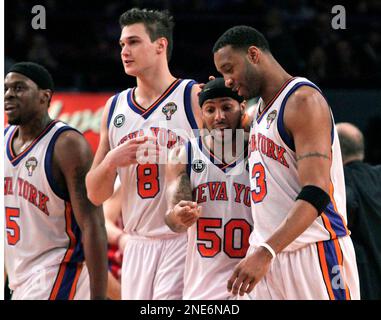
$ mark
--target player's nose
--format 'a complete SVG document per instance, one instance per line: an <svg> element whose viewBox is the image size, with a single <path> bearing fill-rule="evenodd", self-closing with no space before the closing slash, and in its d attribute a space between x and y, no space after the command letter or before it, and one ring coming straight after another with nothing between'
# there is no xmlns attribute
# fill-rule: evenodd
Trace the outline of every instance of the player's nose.
<svg viewBox="0 0 381 320"><path fill-rule="evenodd" d="M225 79L225 86L229 88L232 88L233 86L233 80L229 78L230 79Z"/></svg>

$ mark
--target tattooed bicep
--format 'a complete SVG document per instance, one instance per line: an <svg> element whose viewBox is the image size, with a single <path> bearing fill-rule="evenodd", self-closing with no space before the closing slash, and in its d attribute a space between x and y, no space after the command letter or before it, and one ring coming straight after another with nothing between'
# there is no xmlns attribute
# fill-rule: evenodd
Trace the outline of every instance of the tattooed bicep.
<svg viewBox="0 0 381 320"><path fill-rule="evenodd" d="M192 192L190 179L187 173L185 171L177 178L176 183L176 187L174 193L172 197L172 204L176 204L182 200L191 201L192 201Z"/></svg>
<svg viewBox="0 0 381 320"><path fill-rule="evenodd" d="M317 152L308 152L308 153L297 155L296 156L296 161L298 161L309 158L321 158L325 159L330 160L330 155Z"/></svg>

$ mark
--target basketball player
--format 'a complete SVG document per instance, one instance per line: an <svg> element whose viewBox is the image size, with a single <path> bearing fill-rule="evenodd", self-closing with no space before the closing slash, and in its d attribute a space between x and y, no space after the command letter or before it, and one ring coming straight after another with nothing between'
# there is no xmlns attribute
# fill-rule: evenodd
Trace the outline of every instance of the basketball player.
<svg viewBox="0 0 381 320"><path fill-rule="evenodd" d="M85 139L79 132L59 121L52 120L48 114L48 108L53 92L53 81L48 71L40 65L29 62L21 62L12 66L5 78L5 111L10 125L5 130L5 169L4 173L6 230L5 249L5 263L9 278L9 286L13 293L12 299L102 299L106 298L107 274L107 243L102 210L92 205L86 196L85 177L92 160L92 154L89 146Z"/></svg>
<svg viewBox="0 0 381 320"><path fill-rule="evenodd" d="M122 299L182 299L186 239L186 234L176 234L167 227L164 220L167 209L165 171L165 164L155 163L142 164L140 151L145 147L153 156L158 155L157 144L162 149L171 149L177 143L183 143L192 136L192 129L197 129L201 124L197 93L199 88L194 81L177 79L169 72L168 61L171 55L173 22L167 12L156 11L134 8L120 16L121 34L120 40L121 57L126 74L136 77L137 86L126 90L109 99L102 118L100 142L93 165L87 177L88 194L94 204L100 204L111 196L116 175L120 177L123 197L122 210L124 230L129 236L123 256L122 271Z"/></svg>
<svg viewBox="0 0 381 320"><path fill-rule="evenodd" d="M359 299L359 285L355 254L346 224L345 189L339 142L331 111L319 88L305 78L293 77L282 68L271 54L267 40L256 29L246 26L237 26L228 30L218 39L213 48L215 65L225 80L225 84L247 100L260 95L262 100L252 124L249 143L249 160L253 219L255 227L250 237L250 246L247 256L238 264L228 282L228 288L234 294L248 294L255 299Z"/></svg>
<svg viewBox="0 0 381 320"><path fill-rule="evenodd" d="M188 230L188 241L184 282L184 299L194 299L198 300L213 299L228 299L232 297L226 289L226 282L235 266L245 255L249 245L249 237L252 227L252 221L250 205L250 187L247 166L247 156L243 132L240 128L241 119L244 114L243 99L230 89L226 88L223 78L218 78L207 83L201 92L199 98L204 126L212 134L192 140L187 146L182 146L180 150L173 150L174 161L168 165L167 175L169 183L168 196L170 209L166 216L166 221L172 230L179 232Z"/></svg>

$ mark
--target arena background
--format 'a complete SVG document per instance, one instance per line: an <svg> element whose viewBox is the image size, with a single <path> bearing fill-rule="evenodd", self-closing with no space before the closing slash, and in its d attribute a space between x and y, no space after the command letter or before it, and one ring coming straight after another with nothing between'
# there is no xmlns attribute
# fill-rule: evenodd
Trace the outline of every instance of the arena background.
<svg viewBox="0 0 381 320"><path fill-rule="evenodd" d="M220 34L233 25L248 24L262 31L269 40L272 52L289 73L306 77L318 84L324 92L332 108L336 122L348 121L358 126L364 132L366 141L366 162L381 163L381 136L378 129L381 117L381 0L341 1L295 0L201 0L131 1L43 0L39 1L5 0L5 72L12 63L25 60L35 61L45 65L52 73L58 90L51 109L54 115L62 118L85 132L95 150L98 140L98 128L100 111L108 96L135 84L134 79L125 75L120 60L118 40L120 33L118 20L121 13L132 7L167 9L174 15L175 23L173 57L170 64L173 75L182 78L193 78L200 82L205 82L210 74L217 75L211 51L214 43ZM46 29L34 30L30 24L34 16L31 12L33 5L43 5L46 10ZM346 29L333 30L331 23L333 16L332 7L337 4L343 5L346 11Z"/></svg>

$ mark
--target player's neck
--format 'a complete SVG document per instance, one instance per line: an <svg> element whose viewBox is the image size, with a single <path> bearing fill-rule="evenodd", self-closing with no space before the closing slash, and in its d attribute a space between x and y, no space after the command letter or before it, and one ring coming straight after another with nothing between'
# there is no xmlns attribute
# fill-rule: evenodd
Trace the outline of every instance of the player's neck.
<svg viewBox="0 0 381 320"><path fill-rule="evenodd" d="M230 141L230 139L217 140L213 139L210 135L205 137L204 142L206 146L217 158L221 160L225 163L231 163L237 160L242 154L242 150L237 150L236 138L235 134Z"/></svg>
<svg viewBox="0 0 381 320"><path fill-rule="evenodd" d="M164 93L164 92L176 79L170 72L168 67L169 66L165 64L164 66L150 70L142 74L137 77L137 87L135 91L135 98L139 104L143 106L151 101L153 102Z"/></svg>
<svg viewBox="0 0 381 320"><path fill-rule="evenodd" d="M33 140L38 137L41 133L48 125L48 124L52 122L52 120L47 113L43 116L43 117L31 119L30 120L27 125L22 125L18 126L18 130L17 139L23 141L21 142L25 142Z"/></svg>
<svg viewBox="0 0 381 320"><path fill-rule="evenodd" d="M278 62L274 58L271 61L271 67L265 68L266 72L265 76L263 81L262 88L260 95L264 103L262 105L263 108L267 106L276 95L282 87L292 76L286 72Z"/></svg>

